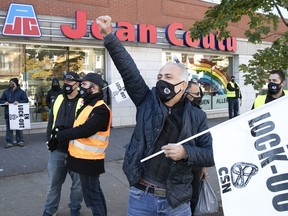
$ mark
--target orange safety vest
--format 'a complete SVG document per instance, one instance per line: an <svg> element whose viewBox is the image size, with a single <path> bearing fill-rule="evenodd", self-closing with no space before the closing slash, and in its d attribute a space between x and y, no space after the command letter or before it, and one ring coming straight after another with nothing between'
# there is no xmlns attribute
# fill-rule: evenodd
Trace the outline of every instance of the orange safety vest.
<svg viewBox="0 0 288 216"><path fill-rule="evenodd" d="M78 158L90 160L100 159L104 159L105 157L105 151L109 143L110 129L111 122L112 118L112 113L110 109L105 103L103 100L99 100L94 106L87 105L81 112L75 121L73 127L76 127L85 123L89 116L92 110L96 107L104 104L109 110L110 114L110 117L108 125L106 131L99 131L95 134L87 138L81 138L74 140L69 141L69 146L68 150L71 156Z"/></svg>

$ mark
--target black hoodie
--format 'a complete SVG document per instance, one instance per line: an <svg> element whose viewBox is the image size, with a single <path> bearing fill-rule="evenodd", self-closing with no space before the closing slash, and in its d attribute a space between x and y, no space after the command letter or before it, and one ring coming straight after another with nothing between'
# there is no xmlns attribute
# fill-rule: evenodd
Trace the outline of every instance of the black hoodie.
<svg viewBox="0 0 288 216"><path fill-rule="evenodd" d="M57 78L53 78L51 84L51 89L47 92L46 101L46 105L47 105L50 110L51 108L53 103L57 96L62 93L62 89L60 87L59 80Z"/></svg>

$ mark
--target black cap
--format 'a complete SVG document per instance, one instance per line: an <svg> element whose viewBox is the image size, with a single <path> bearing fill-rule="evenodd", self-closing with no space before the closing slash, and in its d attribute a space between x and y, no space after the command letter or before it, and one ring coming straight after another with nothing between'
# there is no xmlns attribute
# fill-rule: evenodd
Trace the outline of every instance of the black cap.
<svg viewBox="0 0 288 216"><path fill-rule="evenodd" d="M17 86L19 86L19 82L18 78L12 78L12 80L11 78L9 82L13 81Z"/></svg>
<svg viewBox="0 0 288 216"><path fill-rule="evenodd" d="M73 72L67 72L64 76L64 80L75 81L79 81L80 77L77 73Z"/></svg>
<svg viewBox="0 0 288 216"><path fill-rule="evenodd" d="M99 75L95 73L88 73L88 74L84 76L81 80L82 81L88 81L100 86L101 87L103 87L104 83L102 77Z"/></svg>

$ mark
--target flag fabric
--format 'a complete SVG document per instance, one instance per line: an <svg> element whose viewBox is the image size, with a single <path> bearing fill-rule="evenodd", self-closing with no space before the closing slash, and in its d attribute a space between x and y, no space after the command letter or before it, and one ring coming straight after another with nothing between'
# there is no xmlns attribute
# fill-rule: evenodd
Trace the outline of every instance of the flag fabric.
<svg viewBox="0 0 288 216"><path fill-rule="evenodd" d="M126 90L122 79L120 80L115 82L109 85L109 87L111 91L113 96L117 102L118 103L120 103L130 98Z"/></svg>
<svg viewBox="0 0 288 216"><path fill-rule="evenodd" d="M30 119L29 108L29 104L27 103L20 103L16 105L12 104L9 104L9 117L10 129L13 130L22 130L29 129L31 128Z"/></svg>
<svg viewBox="0 0 288 216"><path fill-rule="evenodd" d="M288 216L288 131L287 131L288 117L287 111L288 105L288 96L284 96L259 108L252 110L237 117L224 122L210 129L213 139L213 145L214 157L219 183L224 213L225 216L253 216L257 215L266 216Z"/></svg>
<svg viewBox="0 0 288 216"><path fill-rule="evenodd" d="M266 216L288 216L288 135L287 131L288 117L286 112L288 105L288 96L284 96L263 106L245 113L235 118L229 120L185 139L174 145L180 145L190 140L209 132L211 133L213 140L213 147L214 159L219 183L224 215L227 216L253 216L257 215ZM164 152L162 150L141 160L143 162Z"/></svg>

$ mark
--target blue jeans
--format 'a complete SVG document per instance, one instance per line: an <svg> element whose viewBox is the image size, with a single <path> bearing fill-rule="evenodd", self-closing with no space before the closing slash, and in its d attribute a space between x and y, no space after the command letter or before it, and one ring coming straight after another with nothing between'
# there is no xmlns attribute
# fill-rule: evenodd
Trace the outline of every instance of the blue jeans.
<svg viewBox="0 0 288 216"><path fill-rule="evenodd" d="M104 196L104 195L100 186L99 175L86 175L80 174L80 177L83 195L86 206L92 210L93 216L105 216L107 215L107 211L106 202Z"/></svg>
<svg viewBox="0 0 288 216"><path fill-rule="evenodd" d="M239 115L239 99L237 98L227 98L228 102L229 120L230 119Z"/></svg>
<svg viewBox="0 0 288 216"><path fill-rule="evenodd" d="M71 178L72 182L70 197L70 201L69 205L68 205L70 209L71 215L79 215L79 211L81 208L81 203L83 199L79 174L67 169L66 165L66 161L67 153L62 152L57 150L53 151L54 152L49 152L48 171L48 188L47 197L45 205L45 211L52 215L57 212L60 200L62 184L63 184L66 178L67 172L68 172Z"/></svg>
<svg viewBox="0 0 288 216"><path fill-rule="evenodd" d="M128 211L128 216L144 216L142 215L149 216L189 216L193 215L191 213L190 202L185 203L180 205L175 208L173 208L170 206L166 197L158 197L153 194L146 192L134 187L131 187L129 192Z"/></svg>
<svg viewBox="0 0 288 216"><path fill-rule="evenodd" d="M6 123L6 143L14 144L13 143L13 130L10 129L10 123L9 119L5 119ZM24 142L23 135L23 131L21 130L16 130L16 141L17 143L22 142Z"/></svg>

